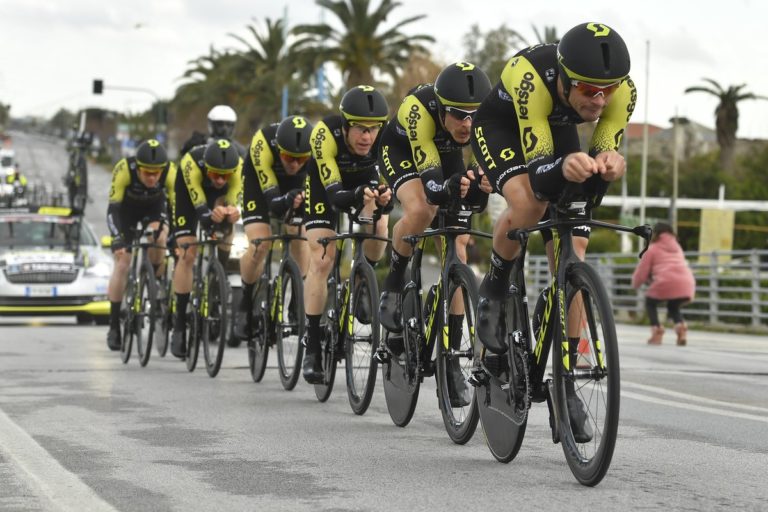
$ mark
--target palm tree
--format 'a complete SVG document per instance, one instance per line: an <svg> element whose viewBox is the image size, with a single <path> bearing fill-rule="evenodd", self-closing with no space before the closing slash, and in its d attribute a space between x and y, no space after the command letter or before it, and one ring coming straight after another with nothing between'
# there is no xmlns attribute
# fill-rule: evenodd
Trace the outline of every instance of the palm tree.
<svg viewBox="0 0 768 512"><path fill-rule="evenodd" d="M719 103L715 109L716 125L716 135L720 150L720 163L723 169L728 169L732 163L736 138L736 133L738 129L738 119L739 113L737 103L743 100L754 99L768 99L768 97L762 96L749 92L740 92L747 84L732 85L725 89L713 79L701 78L712 86L694 86L686 88L685 93L694 92L704 92L719 98Z"/></svg>
<svg viewBox="0 0 768 512"><path fill-rule="evenodd" d="M493 84L498 81L506 63L515 52L529 45L524 37L518 32L502 24L496 29L490 29L486 32L482 32L477 24L470 26L470 30L463 38L466 51L465 58L485 71Z"/></svg>
<svg viewBox="0 0 768 512"><path fill-rule="evenodd" d="M555 26L544 26L541 33L534 24L532 28L537 39L539 44L547 44L559 42L559 38L557 34L557 30Z"/></svg>
<svg viewBox="0 0 768 512"><path fill-rule="evenodd" d="M264 31L259 31L255 25L248 25L247 28L255 44L236 34L228 34L246 46L246 52L238 52L238 56L242 61L239 66L245 70L246 87L240 91L240 101L251 119L260 119L279 120L283 87L289 87L290 108L292 113L300 110L299 104L308 87L308 81L296 79L301 75L305 78L312 74L312 69L306 66L302 60L288 44L288 34L283 20L273 21L266 17Z"/></svg>
<svg viewBox="0 0 768 512"><path fill-rule="evenodd" d="M388 16L401 3L391 0L383 0L374 10L370 10L370 0L317 0L317 4L333 13L344 28L341 32L326 23L299 25L292 32L301 38L294 44L293 50L305 56L307 64L316 67L323 62L328 61L335 62L340 69L346 88L359 84L373 84L373 70L378 71L397 79L398 73L411 54L417 51L428 51L420 42L433 42L434 38L426 34L408 35L404 34L399 30L404 26L422 19L425 15L416 16L405 19L386 29L381 28Z"/></svg>

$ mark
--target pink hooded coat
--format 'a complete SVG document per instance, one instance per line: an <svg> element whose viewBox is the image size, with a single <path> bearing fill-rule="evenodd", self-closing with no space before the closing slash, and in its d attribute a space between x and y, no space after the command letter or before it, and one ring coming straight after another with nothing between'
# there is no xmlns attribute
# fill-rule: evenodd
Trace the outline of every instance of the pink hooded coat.
<svg viewBox="0 0 768 512"><path fill-rule="evenodd" d="M657 240L651 244L648 250L643 256L633 275L632 282L633 288L638 288L645 282L651 283L646 291L646 297L662 300L685 298L693 300L695 293L695 279L685 259L682 249L675 236L670 233L662 233Z"/></svg>

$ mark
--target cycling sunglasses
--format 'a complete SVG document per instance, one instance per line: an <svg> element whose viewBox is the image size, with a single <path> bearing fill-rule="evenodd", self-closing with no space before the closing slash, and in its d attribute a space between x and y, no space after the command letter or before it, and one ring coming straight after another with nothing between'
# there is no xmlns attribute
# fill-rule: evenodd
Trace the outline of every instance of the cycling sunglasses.
<svg viewBox="0 0 768 512"><path fill-rule="evenodd" d="M310 157L310 155L306 155L300 156L292 155L286 152L280 151L280 157L288 163L296 162L299 165L303 165Z"/></svg>
<svg viewBox="0 0 768 512"><path fill-rule="evenodd" d="M161 167L154 167L138 166L138 170L143 173L148 174L159 174L163 172L165 168Z"/></svg>
<svg viewBox="0 0 768 512"><path fill-rule="evenodd" d="M221 180L223 177L223 179L228 181L230 178L235 173L220 173L212 171L207 171L207 177L213 181Z"/></svg>
<svg viewBox="0 0 768 512"><path fill-rule="evenodd" d="M467 119L472 120L477 110L466 110L451 106L445 106L445 112L455 119L459 121L463 121Z"/></svg>
<svg viewBox="0 0 768 512"><path fill-rule="evenodd" d="M571 80L571 86L587 97L595 97L601 93L605 97L613 93L620 85L621 81L603 85L599 85L577 80Z"/></svg>
<svg viewBox="0 0 768 512"><path fill-rule="evenodd" d="M383 127L384 123L383 122L373 123L369 122L365 123L353 121L348 122L350 128L356 128L364 133L367 133L375 130L379 130Z"/></svg>

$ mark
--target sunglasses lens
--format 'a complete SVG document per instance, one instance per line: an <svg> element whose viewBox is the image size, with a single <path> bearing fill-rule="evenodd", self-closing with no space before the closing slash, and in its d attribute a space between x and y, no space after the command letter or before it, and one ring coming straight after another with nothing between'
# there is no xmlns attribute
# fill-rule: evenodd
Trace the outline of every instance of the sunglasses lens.
<svg viewBox="0 0 768 512"><path fill-rule="evenodd" d="M281 152L280 155L282 159L289 163L291 162L295 162L300 165L304 164L309 158L309 155L305 156L293 156L283 152Z"/></svg>
<svg viewBox="0 0 768 512"><path fill-rule="evenodd" d="M604 86L600 86L579 81L573 81L575 88L581 93L587 96L592 97L596 96L601 93L606 96L614 92L619 87L620 83L615 83Z"/></svg>
<svg viewBox="0 0 768 512"><path fill-rule="evenodd" d="M476 111L475 110L471 111L462 110L455 107L446 107L446 112L454 118L458 120L462 121L468 118L472 119Z"/></svg>
<svg viewBox="0 0 768 512"><path fill-rule="evenodd" d="M206 173L210 179L215 181L220 180L229 180L231 174L227 174L211 172Z"/></svg>

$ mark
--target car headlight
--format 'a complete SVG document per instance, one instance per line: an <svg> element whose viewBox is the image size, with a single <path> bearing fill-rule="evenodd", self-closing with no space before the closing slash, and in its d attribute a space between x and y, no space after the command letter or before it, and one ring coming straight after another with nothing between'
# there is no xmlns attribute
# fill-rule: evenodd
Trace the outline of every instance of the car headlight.
<svg viewBox="0 0 768 512"><path fill-rule="evenodd" d="M85 268L85 275L88 276L95 277L108 278L111 276L112 268L108 263L104 261L100 261L89 267Z"/></svg>

